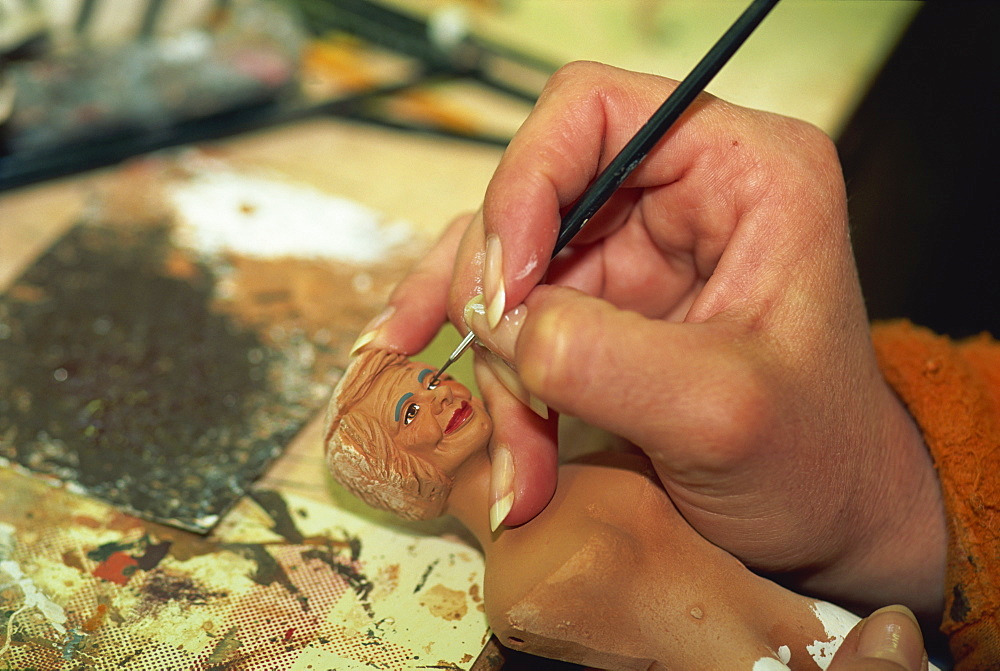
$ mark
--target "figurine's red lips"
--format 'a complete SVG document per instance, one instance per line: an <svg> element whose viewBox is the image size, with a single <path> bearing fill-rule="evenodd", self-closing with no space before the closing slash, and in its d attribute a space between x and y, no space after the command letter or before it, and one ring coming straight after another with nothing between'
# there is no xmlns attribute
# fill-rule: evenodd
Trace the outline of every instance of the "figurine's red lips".
<svg viewBox="0 0 1000 671"><path fill-rule="evenodd" d="M455 412L450 419L443 433L447 435L456 431L472 416L473 412L472 408L468 402L463 400L460 407Z"/></svg>

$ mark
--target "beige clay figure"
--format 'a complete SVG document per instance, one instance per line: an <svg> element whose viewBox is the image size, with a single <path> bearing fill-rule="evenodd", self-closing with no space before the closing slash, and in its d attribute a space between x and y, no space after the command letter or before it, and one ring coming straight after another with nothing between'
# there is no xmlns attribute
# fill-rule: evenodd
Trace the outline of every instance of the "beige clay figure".
<svg viewBox="0 0 1000 671"><path fill-rule="evenodd" d="M349 366L333 395L325 436L327 462L337 480L366 502L409 519L425 519L452 513L475 535L485 555L485 603L489 624L502 644L538 655L605 669L823 669L858 618L835 606L800 596L750 572L734 557L705 540L682 519L644 458L608 452L561 466L556 494L544 512L527 524L491 533L488 516L490 463L487 447L493 424L482 402L456 381L446 378L434 388L428 388L435 370L397 354L376 350L362 352Z"/></svg>

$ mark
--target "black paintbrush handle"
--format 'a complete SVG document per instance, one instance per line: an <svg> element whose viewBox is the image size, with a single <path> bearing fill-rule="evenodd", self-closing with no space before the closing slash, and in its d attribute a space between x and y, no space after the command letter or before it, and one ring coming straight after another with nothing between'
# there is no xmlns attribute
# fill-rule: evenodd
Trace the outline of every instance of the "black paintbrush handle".
<svg viewBox="0 0 1000 671"><path fill-rule="evenodd" d="M589 187L563 218L552 256L558 254L621 185L725 64L776 4L779 0L755 0L751 4L634 136Z"/></svg>

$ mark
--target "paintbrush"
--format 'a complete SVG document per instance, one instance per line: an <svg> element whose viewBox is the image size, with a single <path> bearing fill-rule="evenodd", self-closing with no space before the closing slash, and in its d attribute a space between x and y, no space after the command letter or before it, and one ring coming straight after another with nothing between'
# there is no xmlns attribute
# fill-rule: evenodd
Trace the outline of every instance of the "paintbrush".
<svg viewBox="0 0 1000 671"><path fill-rule="evenodd" d="M552 254L553 258L568 244L623 183L745 41L779 0L754 0L702 59L599 175L561 220L559 233ZM430 381L430 386L435 386L446 369L459 358L475 339L475 334L470 331Z"/></svg>

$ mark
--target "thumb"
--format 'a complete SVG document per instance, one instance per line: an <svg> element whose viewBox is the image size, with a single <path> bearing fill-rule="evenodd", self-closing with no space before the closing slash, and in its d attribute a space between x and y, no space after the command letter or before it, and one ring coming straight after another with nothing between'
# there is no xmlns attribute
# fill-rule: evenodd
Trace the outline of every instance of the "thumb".
<svg viewBox="0 0 1000 671"><path fill-rule="evenodd" d="M515 526L530 520L545 508L555 491L558 471L557 438L558 419L554 413L544 419L511 393L497 373L497 367L507 367L503 362L492 363L488 352L483 355L477 351L474 362L476 377L484 400L494 421L491 441L490 520L492 529L496 531L498 525Z"/></svg>
<svg viewBox="0 0 1000 671"><path fill-rule="evenodd" d="M635 312L619 309L608 302L565 287L539 286L526 299L513 359L521 379L529 391L558 412L575 416L643 447L654 460L661 458L682 469L687 458L730 460L731 454L712 455L712 450L730 450L755 439L753 428L765 421L768 389L746 346L748 328L732 320L678 324L645 317Z"/></svg>
<svg viewBox="0 0 1000 671"><path fill-rule="evenodd" d="M925 671L929 668L921 631L912 612L905 607L896 605L879 609L858 623L849 633L829 666L827 671Z"/></svg>

